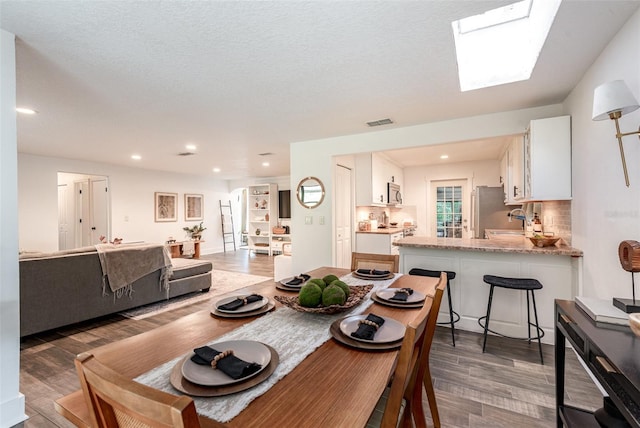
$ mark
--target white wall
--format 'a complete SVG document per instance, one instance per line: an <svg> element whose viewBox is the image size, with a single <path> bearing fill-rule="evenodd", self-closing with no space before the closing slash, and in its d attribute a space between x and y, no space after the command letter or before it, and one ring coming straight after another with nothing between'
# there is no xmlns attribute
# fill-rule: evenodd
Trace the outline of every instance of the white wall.
<svg viewBox="0 0 640 428"><path fill-rule="evenodd" d="M309 210L296 203L292 204L292 235L295 243L304 243L304 245L295 244L295 250L292 255L293 271L304 271L320 266L333 264L332 255L332 241L333 231L329 220L323 225L318 224L319 217L323 216L328 220L332 218L333 206L333 181L332 172L335 161L332 157L356 153L430 145L517 134L523 132L530 120L562 115L562 105L550 105L550 106L491 114L413 126L319 140L291 143L291 188L295 189L302 178L309 176L316 176L325 183L326 194L324 203L315 209ZM310 217L311 224L305 224L306 217Z"/></svg>
<svg viewBox="0 0 640 428"><path fill-rule="evenodd" d="M231 198L226 181L203 176L162 172L97 163L24 154L18 154L18 170L19 244L21 250L36 251L53 251L58 249L57 218L58 213L57 196L57 172L104 175L109 176L112 220L112 237L118 237L128 241L165 242L170 235L179 240L188 238L182 228L200 222L184 222L184 193L204 194L204 226L208 228L203 235L202 254L222 251L222 239L219 200L226 202ZM167 192L178 193L178 222L154 223L154 192Z"/></svg>
<svg viewBox="0 0 640 428"><path fill-rule="evenodd" d="M3 30L0 30L0 178L0 263L0 427L12 426L26 419L24 395L19 392L19 353L20 349L19 332L19 296L17 212L16 208L17 198L17 138L16 113L15 36Z"/></svg>
<svg viewBox="0 0 640 428"><path fill-rule="evenodd" d="M418 227L415 235L430 236L430 225L433 221L433 213L427 211L431 182L436 180L467 179L468 192L472 191L476 186L500 186L500 160L484 160L486 161L450 163L452 164L409 167L404 168L403 202L408 205L416 206L416 220ZM470 198L465 201L468 209L470 202Z"/></svg>
<svg viewBox="0 0 640 428"><path fill-rule="evenodd" d="M623 138L626 158L629 171L630 188L625 185L613 120L592 121L593 89L606 81L624 79L636 99L640 100L640 11L637 11L604 50L566 100L564 104L566 113L572 115L572 165L573 196L572 209L573 239L572 245L584 251L584 287L582 295L607 299L614 297L631 297L631 274L621 268L618 257L618 244L624 240L640 240L640 142L636 135ZM640 109L621 118L620 125L622 132L637 131L640 124ZM640 289L636 290L640 297Z"/></svg>

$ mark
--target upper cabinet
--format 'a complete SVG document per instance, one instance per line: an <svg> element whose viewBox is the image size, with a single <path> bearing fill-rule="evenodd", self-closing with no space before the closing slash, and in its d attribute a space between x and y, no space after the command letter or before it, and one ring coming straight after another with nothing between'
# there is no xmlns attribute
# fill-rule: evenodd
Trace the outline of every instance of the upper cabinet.
<svg viewBox="0 0 640 428"><path fill-rule="evenodd" d="M524 139L524 192L526 201L565 200L571 199L571 129L570 116L556 117L531 121Z"/></svg>
<svg viewBox="0 0 640 428"><path fill-rule="evenodd" d="M525 197L524 186L524 144L522 135L515 136L508 146L501 160L501 180L503 184L505 195L504 203L508 205L513 204L520 204Z"/></svg>
<svg viewBox="0 0 640 428"><path fill-rule="evenodd" d="M505 204L518 204L531 201L564 200L571 199L571 155L570 116L556 117L531 121L529 126L524 135L515 137L506 150L501 160L501 179L503 183L505 192Z"/></svg>
<svg viewBox="0 0 640 428"><path fill-rule="evenodd" d="M403 177L403 173L402 169L385 156L379 153L363 153L355 155L356 179L356 205L361 206L382 206L387 204L387 183L392 182L396 183L402 186Z"/></svg>

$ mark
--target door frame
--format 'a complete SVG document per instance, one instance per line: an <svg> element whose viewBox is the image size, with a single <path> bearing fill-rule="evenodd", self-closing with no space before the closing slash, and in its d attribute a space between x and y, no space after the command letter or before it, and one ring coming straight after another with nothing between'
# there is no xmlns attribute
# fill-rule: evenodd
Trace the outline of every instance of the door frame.
<svg viewBox="0 0 640 428"><path fill-rule="evenodd" d="M437 237L436 228L436 207L437 187L448 186L461 186L462 190L461 198L462 204L462 238L468 238L472 237L471 210L470 181L467 177L461 178L437 179L429 180L429 184L427 187L427 221L429 234L433 237Z"/></svg>

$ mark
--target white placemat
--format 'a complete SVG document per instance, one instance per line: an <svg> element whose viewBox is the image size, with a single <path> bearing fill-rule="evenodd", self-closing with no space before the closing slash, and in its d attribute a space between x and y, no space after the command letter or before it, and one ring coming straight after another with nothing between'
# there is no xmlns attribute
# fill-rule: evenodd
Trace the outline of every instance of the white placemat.
<svg viewBox="0 0 640 428"><path fill-rule="evenodd" d="M363 302L347 312L331 315L302 313L286 307L282 307L218 338L208 344L231 340L254 340L270 345L277 351L280 361L274 372L267 380L248 390L228 396L207 398L193 397L198 413L220 422L227 422L237 415L255 399L267 391L281 379L290 372L317 348L330 339L330 325L338 318L361 313L374 302L369 298L371 294L392 284L402 274L395 274L394 278L382 281L375 281L359 279L349 274L339 278L349 285L360 285L373 284L374 286ZM170 372L183 356L180 356L134 379L141 383L174 394L181 394L170 384ZM203 345L195 344L194 348Z"/></svg>

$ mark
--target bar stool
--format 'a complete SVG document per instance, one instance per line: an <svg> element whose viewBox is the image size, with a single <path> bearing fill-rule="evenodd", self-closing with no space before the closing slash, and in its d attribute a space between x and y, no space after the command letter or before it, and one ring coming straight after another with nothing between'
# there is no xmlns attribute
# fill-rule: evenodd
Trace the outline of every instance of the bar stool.
<svg viewBox="0 0 640 428"><path fill-rule="evenodd" d="M442 325L450 325L451 329L452 341L453 346L455 347L455 330L454 324L460 320L460 315L452 309L452 303L450 285L450 280L455 279L457 273L450 271L445 271L447 278L447 292L449 308L449 313L450 317L449 321L442 322L436 323ZM415 275L435 278L439 278L442 271L437 271L418 268L413 268L409 271L409 275Z"/></svg>
<svg viewBox="0 0 640 428"><path fill-rule="evenodd" d="M490 275L483 275L483 281L491 286L490 290L486 315L478 319L478 324L484 328L483 353L485 352L488 331L505 338L524 340L525 338L512 337L501 334L489 329L490 316L494 287L498 287L517 290L525 290L527 294L527 319L528 335L527 339L530 345L532 339L537 339L540 354L541 364L544 364L541 343L541 338L544 337L544 330L539 327L536 304L535 301L534 290L538 290L543 288L542 284L535 279L517 278L509 278ZM535 320L535 324L531 324L530 314L529 291L531 294L531 299L533 303L533 307ZM531 326L535 326L537 330L537 336L531 338ZM482 320L485 320L484 326Z"/></svg>

